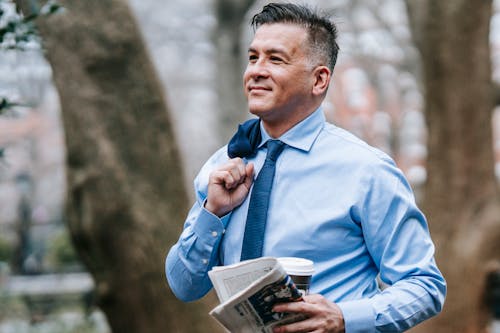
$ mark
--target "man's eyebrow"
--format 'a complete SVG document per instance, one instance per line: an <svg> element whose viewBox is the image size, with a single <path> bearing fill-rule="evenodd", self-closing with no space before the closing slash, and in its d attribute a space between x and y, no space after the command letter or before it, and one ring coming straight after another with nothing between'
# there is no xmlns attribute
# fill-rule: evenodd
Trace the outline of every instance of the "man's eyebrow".
<svg viewBox="0 0 500 333"><path fill-rule="evenodd" d="M264 53L269 54L280 54L286 56L288 56L288 53L284 50L276 48L271 48L269 49L264 51ZM257 50L255 48L251 47L249 47L248 50L249 53L257 52Z"/></svg>

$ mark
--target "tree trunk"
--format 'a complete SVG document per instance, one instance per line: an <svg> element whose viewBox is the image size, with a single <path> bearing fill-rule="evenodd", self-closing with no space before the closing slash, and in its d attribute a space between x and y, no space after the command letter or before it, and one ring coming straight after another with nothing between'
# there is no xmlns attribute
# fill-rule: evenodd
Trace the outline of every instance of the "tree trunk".
<svg viewBox="0 0 500 333"><path fill-rule="evenodd" d="M218 331L207 315L208 307L201 303L187 306L176 300L167 285L164 273L164 259L169 247L177 240L187 209L187 195L184 187L179 155L161 88L134 19L125 1L115 0L88 0L84 1L61 1L65 11L38 23L60 96L67 152L67 176L68 180L67 219L76 250L95 280L98 306L104 311L114 332L197 332ZM29 12L32 1L17 0L18 5L25 13Z"/></svg>
<svg viewBox="0 0 500 333"><path fill-rule="evenodd" d="M456 0L452 1L418 0L407 0L411 24L416 42L422 56L426 103L425 112L429 134L428 141L427 181L423 206L429 220L432 235L437 247L436 258L448 284L448 294L445 306L442 314L414 330L421 332L484 332L490 316L482 301L486 271L489 263L500 260L500 204L494 172L494 165L491 121L494 97L492 93L489 29L492 10L492 0Z"/></svg>
<svg viewBox="0 0 500 333"><path fill-rule="evenodd" d="M237 124L243 120L247 115L243 86L243 70L242 61L243 59L241 42L242 40L242 24L246 24L243 19L255 0L245 0L241 1L227 0L217 0L215 3L215 9L217 20L217 27L214 37L217 53L217 89L219 100L219 130L221 142L226 143L232 135L237 127Z"/></svg>

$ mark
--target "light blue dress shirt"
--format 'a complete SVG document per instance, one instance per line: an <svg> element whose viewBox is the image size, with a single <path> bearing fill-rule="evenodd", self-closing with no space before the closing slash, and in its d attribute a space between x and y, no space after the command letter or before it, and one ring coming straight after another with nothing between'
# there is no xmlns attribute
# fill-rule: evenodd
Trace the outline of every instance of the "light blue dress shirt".
<svg viewBox="0 0 500 333"><path fill-rule="evenodd" d="M284 257L302 257L314 261L315 269L309 293L318 293L337 303L343 312L346 332L401 332L438 313L442 308L446 291L445 281L434 261L434 249L425 218L416 205L412 191L402 173L388 156L340 128L326 122L320 108L280 137L287 145L278 160L270 202L263 251L263 256ZM202 168L194 182L197 199L187 217L180 239L171 249L166 260L166 273L170 287L178 298L185 301L197 300L213 288L206 272L216 265L226 265L239 262L250 194L242 204L221 219L202 208L207 194L208 177L211 171L228 160L225 146L212 156ZM271 137L262 129L262 141L257 155L247 161L255 163L256 175L263 164L266 154L265 142ZM390 286L381 291L376 280L378 273L383 282Z"/></svg>

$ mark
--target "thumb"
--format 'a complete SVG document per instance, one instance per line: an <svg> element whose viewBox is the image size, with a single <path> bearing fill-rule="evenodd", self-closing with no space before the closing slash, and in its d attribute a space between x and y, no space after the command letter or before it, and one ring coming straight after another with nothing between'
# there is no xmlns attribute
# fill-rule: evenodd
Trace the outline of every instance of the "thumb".
<svg viewBox="0 0 500 333"><path fill-rule="evenodd" d="M249 190L253 182L254 165L253 163L249 163L245 166L246 178L245 176L245 181L244 183L248 190Z"/></svg>

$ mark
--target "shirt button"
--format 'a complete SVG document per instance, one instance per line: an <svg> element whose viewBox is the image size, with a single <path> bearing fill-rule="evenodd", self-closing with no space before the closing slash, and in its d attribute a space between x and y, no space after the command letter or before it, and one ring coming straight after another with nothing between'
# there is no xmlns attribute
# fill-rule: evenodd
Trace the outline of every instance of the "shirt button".
<svg viewBox="0 0 500 333"><path fill-rule="evenodd" d="M217 237L218 235L219 234L215 231L212 231L211 235L214 237Z"/></svg>
<svg viewBox="0 0 500 333"><path fill-rule="evenodd" d="M208 260L206 259L202 259L202 263L206 265L207 263L208 265Z"/></svg>

